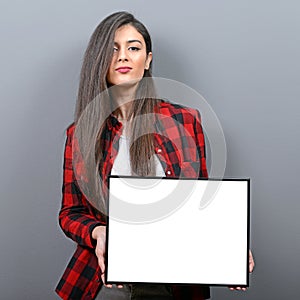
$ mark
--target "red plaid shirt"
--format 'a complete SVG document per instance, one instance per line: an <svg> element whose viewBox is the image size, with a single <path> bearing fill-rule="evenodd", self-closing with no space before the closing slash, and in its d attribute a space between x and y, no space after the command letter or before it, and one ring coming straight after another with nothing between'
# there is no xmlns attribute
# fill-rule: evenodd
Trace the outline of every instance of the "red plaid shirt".
<svg viewBox="0 0 300 300"><path fill-rule="evenodd" d="M77 243L77 248L55 290L62 299L94 299L102 284L100 277L100 271L95 253L95 242L90 235L96 226L107 224L105 218L92 206L81 192L75 177L72 154L73 137L76 125L72 124L67 131L67 137L64 155L64 172L62 205L59 215L59 223L65 234ZM199 111L166 102L161 102L156 109L157 119L155 125L157 133L154 134L155 150L167 177L186 177L195 178L208 176L206 167L205 152L205 142L201 124ZM120 137L122 124L111 115L107 120L105 133L103 137L104 153L104 162L100 176L107 188L107 182L113 163L118 151L118 141ZM183 299L197 300L209 297L209 290L201 286L192 286L188 288L188 296L182 296L183 289L178 287L174 291L178 298Z"/></svg>

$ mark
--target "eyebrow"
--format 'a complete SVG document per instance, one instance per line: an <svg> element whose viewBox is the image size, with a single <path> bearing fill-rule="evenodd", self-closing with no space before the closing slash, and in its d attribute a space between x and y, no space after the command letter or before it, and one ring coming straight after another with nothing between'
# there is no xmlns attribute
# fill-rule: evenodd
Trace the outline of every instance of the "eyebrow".
<svg viewBox="0 0 300 300"><path fill-rule="evenodd" d="M141 44L143 43L139 40L135 39L136 40L129 40L126 42L131 43L137 42Z"/></svg>
<svg viewBox="0 0 300 300"><path fill-rule="evenodd" d="M128 40L127 43L132 43L137 42L141 44L142 46L142 42L140 40L134 39L132 40ZM113 43L116 45L118 45L118 43L116 42Z"/></svg>

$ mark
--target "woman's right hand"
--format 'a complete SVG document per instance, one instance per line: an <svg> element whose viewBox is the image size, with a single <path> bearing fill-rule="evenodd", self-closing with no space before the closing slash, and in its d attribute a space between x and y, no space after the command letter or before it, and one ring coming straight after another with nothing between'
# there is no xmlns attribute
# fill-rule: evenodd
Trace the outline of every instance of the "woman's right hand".
<svg viewBox="0 0 300 300"><path fill-rule="evenodd" d="M101 274L101 279L104 285L105 279L105 254L106 234L106 226L98 226L94 228L92 232L92 238L96 240L97 241L96 245L95 252L96 255L98 260L98 264L100 268ZM106 285L107 287L111 287L113 285Z"/></svg>
<svg viewBox="0 0 300 300"><path fill-rule="evenodd" d="M92 238L96 240L97 241L95 251L98 260L98 264L100 268L101 274L101 279L103 283L106 287L110 288L113 286L110 284L105 284L105 259L106 239L106 226L98 226L93 229L92 234ZM124 286L118 285L116 286L120 288Z"/></svg>

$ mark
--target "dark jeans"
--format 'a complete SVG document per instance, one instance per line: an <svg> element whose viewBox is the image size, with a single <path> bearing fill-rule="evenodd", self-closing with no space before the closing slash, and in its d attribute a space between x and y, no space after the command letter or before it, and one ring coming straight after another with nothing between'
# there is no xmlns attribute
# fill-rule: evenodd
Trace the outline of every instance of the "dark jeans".
<svg viewBox="0 0 300 300"><path fill-rule="evenodd" d="M173 299L171 287L165 285L145 284L134 284L132 285L131 296L131 300L171 300Z"/></svg>
<svg viewBox="0 0 300 300"><path fill-rule="evenodd" d="M126 285L122 288L117 288L114 284L112 288L108 288L104 286L101 288L95 300L171 300L173 299L171 287L163 285L145 284L133 284L131 285Z"/></svg>

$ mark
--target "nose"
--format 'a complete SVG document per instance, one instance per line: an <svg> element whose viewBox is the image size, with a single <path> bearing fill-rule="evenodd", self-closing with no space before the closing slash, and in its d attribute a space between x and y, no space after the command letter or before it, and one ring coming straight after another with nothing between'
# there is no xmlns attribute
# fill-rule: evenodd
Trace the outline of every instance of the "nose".
<svg viewBox="0 0 300 300"><path fill-rule="evenodd" d="M126 50L123 46L122 48L119 49L118 54L118 61L128 61Z"/></svg>

